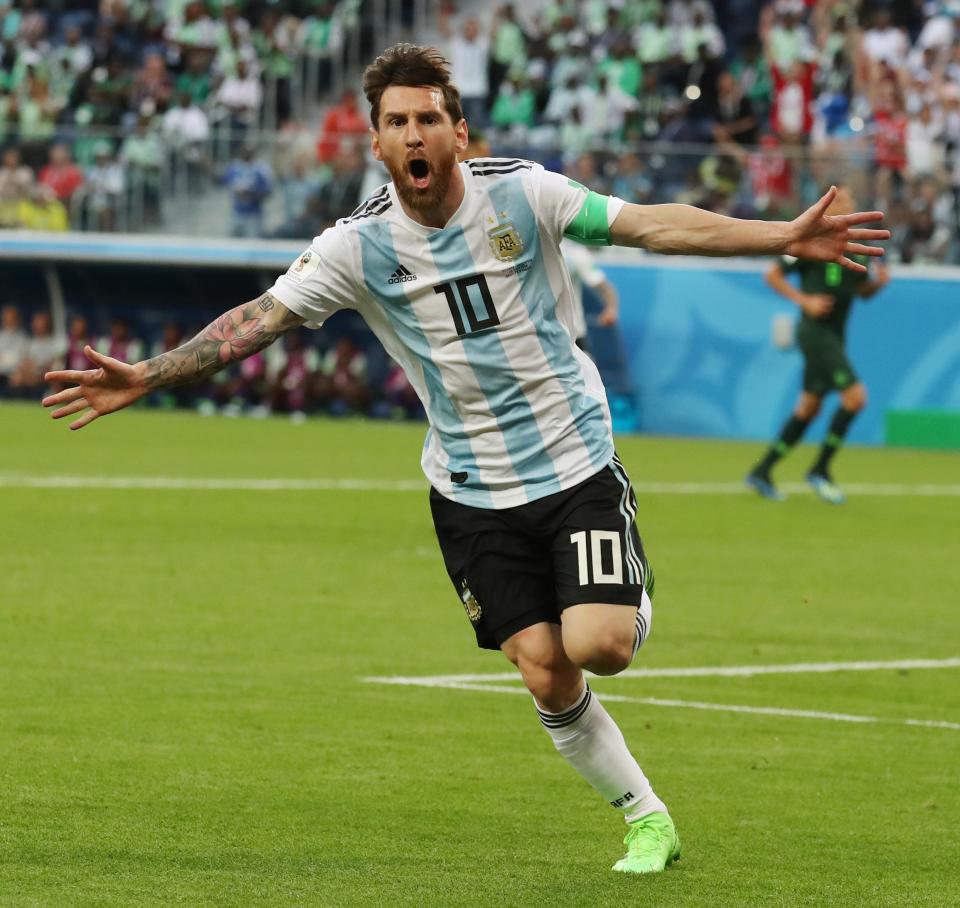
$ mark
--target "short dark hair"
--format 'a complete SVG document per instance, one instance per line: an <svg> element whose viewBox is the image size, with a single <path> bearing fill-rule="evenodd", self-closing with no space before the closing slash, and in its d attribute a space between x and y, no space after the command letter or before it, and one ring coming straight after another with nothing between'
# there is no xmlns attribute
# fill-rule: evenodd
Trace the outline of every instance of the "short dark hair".
<svg viewBox="0 0 960 908"><path fill-rule="evenodd" d="M403 43L398 43L387 49L366 68L363 75L363 90L370 105L370 115L373 128L378 130L381 96L389 86L426 87L436 88L441 91L445 108L454 124L458 123L463 117L459 91L450 81L450 63L436 48Z"/></svg>

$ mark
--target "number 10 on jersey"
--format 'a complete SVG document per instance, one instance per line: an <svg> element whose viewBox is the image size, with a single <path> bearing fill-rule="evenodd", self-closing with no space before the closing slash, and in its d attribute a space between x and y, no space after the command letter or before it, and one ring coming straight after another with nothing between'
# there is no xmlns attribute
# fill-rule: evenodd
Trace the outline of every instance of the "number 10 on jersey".
<svg viewBox="0 0 960 908"><path fill-rule="evenodd" d="M484 275L478 274L435 286L433 292L445 295L459 337L463 337L501 324L497 313ZM477 316L478 307L483 312L482 318ZM464 321L466 315L466 326Z"/></svg>

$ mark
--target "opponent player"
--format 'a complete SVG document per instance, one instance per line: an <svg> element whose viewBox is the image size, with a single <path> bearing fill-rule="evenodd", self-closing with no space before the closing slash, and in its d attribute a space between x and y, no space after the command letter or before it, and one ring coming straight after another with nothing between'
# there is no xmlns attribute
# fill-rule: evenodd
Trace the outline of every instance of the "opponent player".
<svg viewBox="0 0 960 908"><path fill-rule="evenodd" d="M797 330L797 341L805 361L802 391L792 414L771 446L747 476L745 482L763 497L780 501L784 498L771 479L771 469L800 439L821 408L823 397L833 389L840 393L840 405L834 415L818 456L807 474L807 481L822 500L834 504L842 504L846 498L833 481L830 471L831 460L839 449L853 420L867 402L866 386L858 379L845 351L845 327L855 297L871 298L889 282L889 272L879 263L871 280L864 272L845 270L835 262L807 261L788 255L772 266L767 275L768 284L782 296L799 306L802 314ZM828 211L829 215L846 215L856 210L851 190L841 186ZM787 278L788 273L799 273L800 288L795 287Z"/></svg>
<svg viewBox="0 0 960 908"><path fill-rule="evenodd" d="M70 426L78 429L156 389L204 377L266 346L298 324L317 326L341 307L357 308L418 391L431 423L422 455L436 528L446 566L482 647L500 649L519 669L557 751L628 820L627 852L614 869L639 873L660 871L680 854L674 823L627 747L619 728L587 686L581 669L612 675L628 666L650 630L652 579L633 520L637 505L626 472L615 456L609 412L597 369L573 343L571 286L559 249L562 236L668 252L716 255L762 253L835 261L859 271L850 254L880 254L861 241L887 238L888 232L856 226L882 217L878 212L827 218L834 190L792 223L743 222L680 205L644 207L606 198L528 161L488 158L457 163L469 136L446 61L433 49L399 44L384 52L364 73L364 89L371 106L372 149L393 178L354 213L319 236L267 293L228 312L179 349L130 366L88 349L95 370L52 372L48 378L77 384L44 400L58 418L87 411Z"/></svg>

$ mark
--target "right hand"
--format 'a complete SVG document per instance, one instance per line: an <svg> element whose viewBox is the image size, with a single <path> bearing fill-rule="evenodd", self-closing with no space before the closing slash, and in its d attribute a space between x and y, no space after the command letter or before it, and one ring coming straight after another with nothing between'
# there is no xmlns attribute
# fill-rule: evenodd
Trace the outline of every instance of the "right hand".
<svg viewBox="0 0 960 908"><path fill-rule="evenodd" d="M823 318L829 315L834 305L834 301L832 297L826 294L804 294L801 299L800 304L802 310L808 316L815 319Z"/></svg>
<svg viewBox="0 0 960 908"><path fill-rule="evenodd" d="M138 368L102 354L87 345L84 349L84 354L96 368L88 370L61 370L46 372L45 381L72 383L74 386L44 398L41 404L45 407L60 407L51 414L55 420L78 413L88 408L81 418L70 424L70 430L81 429L100 416L114 412L132 404L146 393Z"/></svg>

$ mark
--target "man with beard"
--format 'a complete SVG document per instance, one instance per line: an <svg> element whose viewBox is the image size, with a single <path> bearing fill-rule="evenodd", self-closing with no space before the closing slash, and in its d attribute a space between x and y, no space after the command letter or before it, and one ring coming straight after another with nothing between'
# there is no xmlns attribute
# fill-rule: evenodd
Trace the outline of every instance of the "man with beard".
<svg viewBox="0 0 960 908"><path fill-rule="evenodd" d="M861 241L887 238L889 232L856 226L882 217L878 212L826 217L834 189L792 223L740 221L680 205L639 206L607 198L529 161L483 157L459 163L469 134L445 59L434 49L401 44L386 50L364 73L364 90L371 107L372 151L393 177L350 216L322 233L266 294L227 313L179 349L130 366L88 349L95 370L53 372L48 378L77 384L44 400L58 418L86 411L70 427L78 429L158 388L203 378L269 344L297 325L318 326L340 308L356 308L415 387L431 422L422 463L431 485L431 506L444 561L481 647L500 650L517 666L557 751L628 821L627 853L613 869L633 873L659 872L681 854L674 823L624 742L624 737L583 678L583 669L610 676L627 668L650 630L653 579L633 520L637 504L625 469L615 455L609 410L597 369L573 342L573 293L559 246L564 235L586 243L640 246L663 253L780 254L831 261L861 271L848 255L881 253Z"/></svg>

